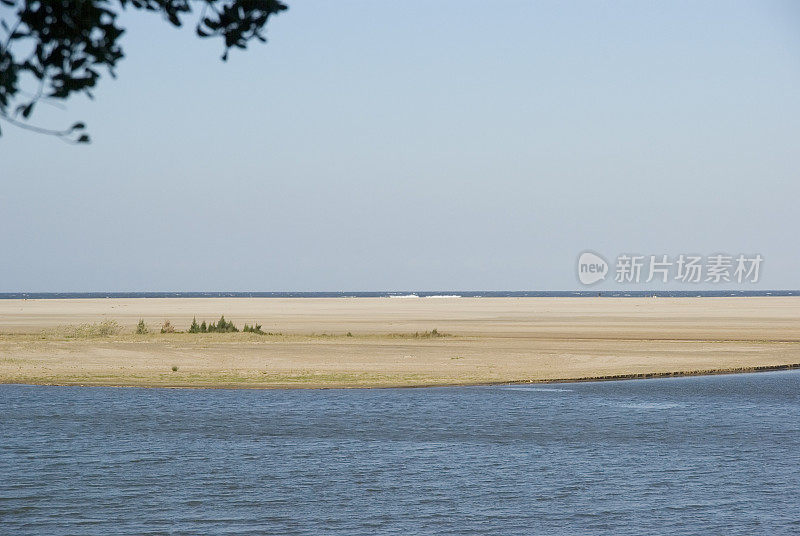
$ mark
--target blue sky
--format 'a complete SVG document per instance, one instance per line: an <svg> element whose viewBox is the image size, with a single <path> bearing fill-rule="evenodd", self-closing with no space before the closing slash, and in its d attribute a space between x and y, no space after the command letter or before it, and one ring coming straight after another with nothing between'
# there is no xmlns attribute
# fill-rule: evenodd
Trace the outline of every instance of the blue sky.
<svg viewBox="0 0 800 536"><path fill-rule="evenodd" d="M116 80L104 78L93 101L73 99L64 110L40 106L36 123L56 127L84 120L94 140L90 146L77 147L5 126L0 143L0 218L5 246L0 271L0 291L207 290L578 289L574 261L585 248L605 254L759 253L765 258L761 283L744 288L799 288L797 237L800 188L800 8L796 2L459 2L290 1L290 10L271 20L267 44L232 52L228 63L220 62L221 42L195 39L191 28L178 32L152 14L126 13L125 52Z"/></svg>

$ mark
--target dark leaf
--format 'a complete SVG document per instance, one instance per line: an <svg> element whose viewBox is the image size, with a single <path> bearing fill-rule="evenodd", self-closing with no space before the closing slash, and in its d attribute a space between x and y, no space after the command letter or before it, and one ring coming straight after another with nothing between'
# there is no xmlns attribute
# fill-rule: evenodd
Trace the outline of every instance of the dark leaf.
<svg viewBox="0 0 800 536"><path fill-rule="evenodd" d="M33 109L35 102L31 102L27 104L19 107L17 111L21 111L23 118L27 119L30 115Z"/></svg>
<svg viewBox="0 0 800 536"><path fill-rule="evenodd" d="M33 113L36 102L41 96L64 100L79 92L92 97L91 88L95 87L103 70L115 77L115 68L124 55L118 40L125 30L118 25L118 10L130 8L158 14L174 26L180 26L182 18L202 5L202 13L196 23L196 34L200 37L220 36L224 42L223 60L227 60L230 48L244 48L253 40L265 41L263 31L270 16L288 8L278 0L115 0L0 0L0 6L12 9L0 13L0 28L5 29L6 35L0 37L0 116L10 117L12 109L27 120ZM20 86L21 73L39 81L41 86L35 90L35 97L29 102ZM68 132L83 131L86 126L77 122ZM89 143L88 134L79 138L78 143ZM51 131L57 135L65 131ZM23 46L14 46L18 40Z"/></svg>

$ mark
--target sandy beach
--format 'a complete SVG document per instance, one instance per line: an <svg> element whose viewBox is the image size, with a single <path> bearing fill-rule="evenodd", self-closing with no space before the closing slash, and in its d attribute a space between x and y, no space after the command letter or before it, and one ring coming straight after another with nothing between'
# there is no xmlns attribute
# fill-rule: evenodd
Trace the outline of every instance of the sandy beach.
<svg viewBox="0 0 800 536"><path fill-rule="evenodd" d="M335 298L324 299L229 298L0 300L0 383L189 387L372 387L454 385L730 372L786 367L800 364L800 297L736 297L732 298ZM244 323L260 323L268 335L241 333L158 333L165 319L184 332L193 319L215 321L222 314L241 328ZM101 336L76 331L73 326L96 323L111 319L120 325L119 333ZM140 318L146 322L152 333L141 335L133 333ZM434 329L443 336L425 336Z"/></svg>

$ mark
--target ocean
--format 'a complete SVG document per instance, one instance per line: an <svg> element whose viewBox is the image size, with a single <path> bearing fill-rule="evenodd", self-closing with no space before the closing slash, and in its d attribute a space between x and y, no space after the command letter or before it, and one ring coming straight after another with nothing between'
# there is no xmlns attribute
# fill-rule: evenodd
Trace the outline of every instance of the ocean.
<svg viewBox="0 0 800 536"><path fill-rule="evenodd" d="M343 291L317 292L27 292L0 293L0 299L79 299L102 298L250 298L343 298L368 297L421 298L452 297L484 297L491 298L514 297L626 297L693 297L760 296L800 296L800 290L627 290L541 291L462 291L455 290L435 291L408 291L361 291L357 292Z"/></svg>

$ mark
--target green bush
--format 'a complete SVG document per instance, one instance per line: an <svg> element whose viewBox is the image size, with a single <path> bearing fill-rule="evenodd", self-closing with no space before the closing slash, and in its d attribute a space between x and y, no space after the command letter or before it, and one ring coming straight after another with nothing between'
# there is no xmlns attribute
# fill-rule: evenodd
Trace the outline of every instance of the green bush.
<svg viewBox="0 0 800 536"><path fill-rule="evenodd" d="M136 330L136 334L145 334L149 333L149 330L143 319L140 319L137 326Z"/></svg>
<svg viewBox="0 0 800 536"><path fill-rule="evenodd" d="M204 320L199 324L194 316L191 325L188 330L188 333L235 333L240 331L233 322L225 319L223 314L217 322L208 323ZM261 324L255 323L252 325L245 323L241 331L247 333L253 333L261 335L276 335L276 334L264 332Z"/></svg>
<svg viewBox="0 0 800 536"><path fill-rule="evenodd" d="M241 331L250 333L261 334L261 335L266 334L262 329L262 328L261 324L256 324L253 326L247 325L249 324L244 324L243 330Z"/></svg>
<svg viewBox="0 0 800 536"><path fill-rule="evenodd" d="M232 332L237 332L239 331L231 321L225 321L224 316L223 314L216 324L212 323L208 325L207 330L209 332L225 333Z"/></svg>

